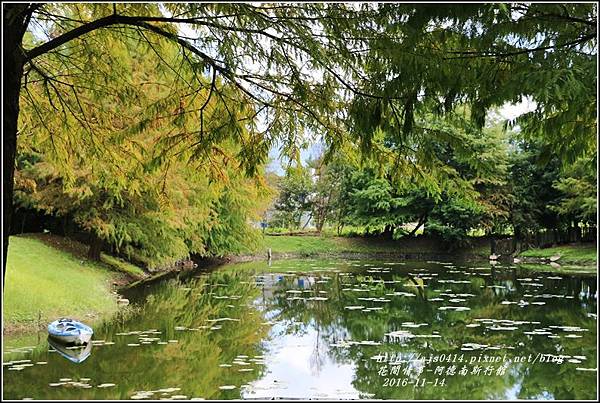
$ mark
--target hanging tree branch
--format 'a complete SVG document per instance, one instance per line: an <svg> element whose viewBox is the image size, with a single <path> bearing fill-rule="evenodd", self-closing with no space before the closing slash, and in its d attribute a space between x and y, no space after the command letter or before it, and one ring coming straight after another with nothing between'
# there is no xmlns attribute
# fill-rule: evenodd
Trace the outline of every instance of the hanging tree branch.
<svg viewBox="0 0 600 403"><path fill-rule="evenodd" d="M497 53L493 51L451 51L447 53L460 55L462 56L443 58L447 60L465 58L478 58L490 57L501 58L510 57L522 54L527 54L547 50L569 47L585 43L597 37L597 32L592 33L584 36L572 41L567 42L562 44L558 44L514 51Z"/></svg>
<svg viewBox="0 0 600 403"><path fill-rule="evenodd" d="M262 29L246 28L219 24L204 20L198 17L188 18L159 17L155 16L126 16L113 14L82 25L51 40L37 47L25 52L25 60L29 61L62 45L72 40L98 29L104 28L116 25L126 25L142 27L178 43L216 67L216 59L212 58L185 40L179 35L171 33L163 29L148 23L155 22L186 24L190 24L240 33L260 35L279 43L284 43L300 50L310 55L311 51L299 43L294 43L287 38L274 35ZM367 93L354 87L330 66L319 58L313 60L320 65L345 87L354 94L370 98L382 99L382 96ZM223 66L218 66L218 70L226 68Z"/></svg>

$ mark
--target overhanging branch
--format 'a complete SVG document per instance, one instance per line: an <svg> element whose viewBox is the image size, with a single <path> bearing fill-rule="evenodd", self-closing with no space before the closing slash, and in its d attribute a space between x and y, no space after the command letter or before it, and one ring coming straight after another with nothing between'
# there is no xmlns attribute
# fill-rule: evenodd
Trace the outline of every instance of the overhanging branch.
<svg viewBox="0 0 600 403"><path fill-rule="evenodd" d="M493 51L452 51L447 53L459 55L459 56L444 58L446 60L465 58L480 58L489 57L502 58L525 54L533 53L535 52L573 46L587 42L597 37L597 33L595 32L581 37L575 40L560 44L545 46L529 49L525 49L508 52L502 52L498 53Z"/></svg>
<svg viewBox="0 0 600 403"><path fill-rule="evenodd" d="M82 25L51 40L37 47L25 52L25 63L70 41L95 30L116 25L125 25L141 27L151 31L176 42L207 61L222 74L231 79L232 71L223 66L219 66L216 60L198 49L178 35L167 31L150 23L150 22L179 23L193 24L212 28L249 34L261 35L274 41L283 43L296 48L310 55L309 50L300 44L295 43L284 37L280 37L260 29L227 26L204 20L198 17L188 18L159 17L155 16L125 16L114 14ZM382 96L371 94L361 91L353 86L347 81L330 66L319 58L314 59L319 64L346 88L356 95L371 98L382 99Z"/></svg>

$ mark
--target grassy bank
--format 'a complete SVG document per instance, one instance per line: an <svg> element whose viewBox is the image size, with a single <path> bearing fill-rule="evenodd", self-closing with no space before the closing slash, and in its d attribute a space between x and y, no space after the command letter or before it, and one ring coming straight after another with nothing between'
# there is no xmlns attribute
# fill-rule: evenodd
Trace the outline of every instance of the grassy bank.
<svg viewBox="0 0 600 403"><path fill-rule="evenodd" d="M352 238L321 236L298 236L282 235L280 236L264 236L264 248L271 248L273 254L295 254L308 256L322 254L351 253L377 253L394 251L398 249L398 242L372 238ZM407 251L417 252L408 248Z"/></svg>
<svg viewBox="0 0 600 403"><path fill-rule="evenodd" d="M290 235L272 236L266 235L263 240L263 250L257 253L261 255L266 254L266 250L270 248L274 255L314 256L321 255L329 255L350 253L371 254L391 254L406 255L429 254L434 255L447 253L442 247L439 241L429 239L417 238L394 240L388 240L374 237L370 238L355 237L353 238L326 236L296 236ZM458 255L470 255L484 257L490 256L490 244L480 243L471 246L463 247L452 253Z"/></svg>
<svg viewBox="0 0 600 403"><path fill-rule="evenodd" d="M520 263L516 266L521 269L525 269L534 271L545 272L547 273L550 272L557 274L573 274L582 275L597 276L597 269L595 265L579 265L573 264L557 265L559 266L554 265L552 266L548 264Z"/></svg>
<svg viewBox="0 0 600 403"><path fill-rule="evenodd" d="M268 235L263 237L263 249L255 253L265 257L267 249L271 249L274 256L289 256L294 257L331 255L351 253L378 255L384 254L389 255L434 255L447 254L458 258L462 257L488 259L491 250L489 240L481 238L474 238L466 245L457 248L452 252L447 252L440 241L420 237L395 240L389 240L373 237L346 237L303 235ZM558 264L583 265L595 265L597 261L596 246L591 244L567 245L553 248L533 249L522 252L519 257L533 262L548 259L553 256L560 256Z"/></svg>
<svg viewBox="0 0 600 403"><path fill-rule="evenodd" d="M576 244L574 245L566 245L557 247L538 249L530 249L525 251L520 254L520 257L528 258L545 259L555 256L560 256L560 259L556 262L560 264L567 263L583 265L595 265L597 262L597 252L595 244Z"/></svg>
<svg viewBox="0 0 600 403"><path fill-rule="evenodd" d="M22 235L28 238L36 239L53 248L58 249L71 255L80 260L87 260L88 246L81 243L70 238L50 234L36 233L32 234ZM117 257L108 255L105 253L101 253L101 262L105 264L105 269L119 271L134 279L141 279L146 277L147 273L139 267Z"/></svg>
<svg viewBox="0 0 600 403"><path fill-rule="evenodd" d="M128 281L131 275L126 276L104 263L87 261L68 249L83 247L71 241L55 237L44 239L32 236L12 236L10 241L7 259L7 267L3 299L4 331L9 333L17 331L32 330L58 317L69 316L92 323L117 311L116 295L112 292L113 284L121 284ZM132 268L125 266L124 271ZM66 243L72 244L67 248ZM62 244L63 248L56 246Z"/></svg>

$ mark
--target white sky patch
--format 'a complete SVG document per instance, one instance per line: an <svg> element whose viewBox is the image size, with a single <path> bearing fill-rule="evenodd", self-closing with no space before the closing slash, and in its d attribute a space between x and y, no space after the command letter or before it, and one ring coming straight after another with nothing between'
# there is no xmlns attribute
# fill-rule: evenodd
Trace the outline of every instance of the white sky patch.
<svg viewBox="0 0 600 403"><path fill-rule="evenodd" d="M244 392L242 397L263 398L280 397L284 398L313 397L321 397L355 399L359 398L359 393L353 386L356 368L354 364L342 364L333 362L326 356L330 347L326 341L322 339L318 341L323 359L317 371L314 365L315 344L318 338L322 338L314 328L310 327L305 334L301 335L292 334L283 336L269 346L270 354L265 354L266 368L265 374L262 378L250 383L250 388Z"/></svg>
<svg viewBox="0 0 600 403"><path fill-rule="evenodd" d="M517 104L507 103L502 106L498 111L501 116L505 119L513 120L519 116L525 113L535 110L537 104L530 97L526 97L521 102Z"/></svg>

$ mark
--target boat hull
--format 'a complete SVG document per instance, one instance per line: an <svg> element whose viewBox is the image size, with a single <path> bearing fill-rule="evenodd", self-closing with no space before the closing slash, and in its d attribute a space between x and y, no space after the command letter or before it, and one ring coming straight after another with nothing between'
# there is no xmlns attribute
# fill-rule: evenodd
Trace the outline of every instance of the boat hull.
<svg viewBox="0 0 600 403"><path fill-rule="evenodd" d="M93 330L88 326L80 322L70 319L63 318L55 321L48 325L48 332L50 337L55 341L62 344L81 345L89 343L93 334Z"/></svg>
<svg viewBox="0 0 600 403"><path fill-rule="evenodd" d="M89 343L93 334L81 334L71 335L58 335L50 333L49 336L54 340L63 344L72 344L81 345Z"/></svg>
<svg viewBox="0 0 600 403"><path fill-rule="evenodd" d="M60 342L58 342L49 335L48 340L49 345L58 353L65 358L75 363L80 363L87 359L91 355L92 343L70 347Z"/></svg>

